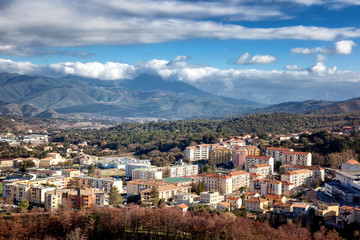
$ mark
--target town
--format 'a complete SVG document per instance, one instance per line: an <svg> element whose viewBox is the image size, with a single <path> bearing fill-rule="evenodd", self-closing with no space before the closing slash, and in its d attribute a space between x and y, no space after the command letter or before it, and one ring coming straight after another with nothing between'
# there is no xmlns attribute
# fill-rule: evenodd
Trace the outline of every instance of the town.
<svg viewBox="0 0 360 240"><path fill-rule="evenodd" d="M150 160L117 156L107 156L101 157L85 154L83 148L88 142L83 142L65 147L63 143L49 142L47 132L27 130L21 137L10 133L1 134L0 141L4 144L17 146L28 151L41 147L46 153L41 159L36 157L4 159L0 160L2 192L2 200L1 207L7 216L33 208L42 208L49 213L65 209L69 210L111 207L124 207L136 204L144 208L171 208L183 214L193 210L206 208L210 211L223 212L237 212L249 219L275 218L284 220L305 219L315 216L322 220L325 225L337 229L345 229L349 224L360 224L360 163L355 159L343 159L339 170L312 164L312 153L295 151L290 148L268 146L263 152L255 145L251 134L227 139L220 138L216 143L201 143L186 147L184 158L168 166L154 166ZM360 129L346 126L332 135L347 134ZM286 135L282 134L275 137L280 141L298 138L300 134ZM114 174L105 176L111 170Z"/></svg>

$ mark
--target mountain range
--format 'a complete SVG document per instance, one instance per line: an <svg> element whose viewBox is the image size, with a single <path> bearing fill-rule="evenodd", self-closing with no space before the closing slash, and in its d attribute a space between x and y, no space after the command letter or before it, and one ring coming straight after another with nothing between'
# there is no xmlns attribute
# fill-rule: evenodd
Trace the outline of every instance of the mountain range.
<svg viewBox="0 0 360 240"><path fill-rule="evenodd" d="M82 118L126 120L133 119L151 120L156 119L172 120L215 116L219 117L263 113L281 112L299 114L324 114L360 111L360 99L353 99L342 102L321 101L313 100L302 102L289 102L273 105L267 105L243 99L235 99L217 96L180 81L167 81L158 76L141 75L132 80L121 80L108 81L70 76L61 78L41 76L34 76L4 73L0 73L0 114L5 115L45 118Z"/></svg>

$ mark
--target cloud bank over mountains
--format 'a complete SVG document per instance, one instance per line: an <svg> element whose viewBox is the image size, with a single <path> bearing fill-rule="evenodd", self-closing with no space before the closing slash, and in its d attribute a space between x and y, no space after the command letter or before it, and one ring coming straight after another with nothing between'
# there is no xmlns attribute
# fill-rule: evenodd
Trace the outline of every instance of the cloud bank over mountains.
<svg viewBox="0 0 360 240"><path fill-rule="evenodd" d="M70 75L107 80L123 80L132 79L142 74L158 75L167 80L172 81L177 80L185 82L206 91L219 95L237 98L242 98L265 103L276 103L289 100L328 99L334 99L341 100L357 95L360 88L360 73L347 71L338 71L336 66L328 68L323 62L319 62L312 66L306 68L302 68L296 65L284 67L284 70L273 70L269 71L252 69L246 69L242 70L230 68L224 70L208 66L192 64L187 62L190 57L183 56L179 56L171 60L161 60L155 59L145 62L137 62L131 65L122 63L110 62L105 63L93 62L84 63L80 62L72 62L44 65L33 64L29 62L17 62L0 58L0 71L15 72L23 74L33 74L57 76L65 76Z"/></svg>

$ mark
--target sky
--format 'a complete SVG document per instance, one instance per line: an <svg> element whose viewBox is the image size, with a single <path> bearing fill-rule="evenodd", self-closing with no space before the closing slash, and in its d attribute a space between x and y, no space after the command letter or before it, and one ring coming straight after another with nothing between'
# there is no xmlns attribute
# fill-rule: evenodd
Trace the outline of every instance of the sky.
<svg viewBox="0 0 360 240"><path fill-rule="evenodd" d="M71 75L108 80L119 80L132 79L141 74L159 75L169 81L182 81L214 94L240 99L245 99L267 104L272 104L289 101L303 101L311 99L340 101L360 96L360 0L226 0L222 1L156 0L76 0L0 0L0 72L61 77Z"/></svg>

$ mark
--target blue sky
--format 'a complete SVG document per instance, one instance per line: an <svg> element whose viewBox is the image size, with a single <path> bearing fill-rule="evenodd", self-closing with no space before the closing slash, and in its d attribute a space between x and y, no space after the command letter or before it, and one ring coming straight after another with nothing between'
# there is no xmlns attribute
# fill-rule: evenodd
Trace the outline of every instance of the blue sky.
<svg viewBox="0 0 360 240"><path fill-rule="evenodd" d="M24 74L38 74L56 76L75 75L110 80L121 79L131 79L143 73L156 74L170 81L180 80L212 93L235 98L243 98L264 103L276 103L286 101L302 101L310 99L341 100L359 96L360 82L360 0L227 0L223 1L137 0L126 1L116 0L101 1L97 0L80 0L76 1L62 0L53 1L41 0L28 1L22 0L0 0L0 71Z"/></svg>

